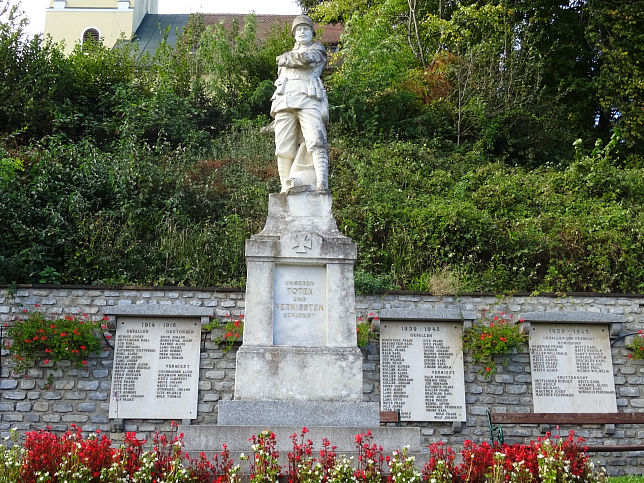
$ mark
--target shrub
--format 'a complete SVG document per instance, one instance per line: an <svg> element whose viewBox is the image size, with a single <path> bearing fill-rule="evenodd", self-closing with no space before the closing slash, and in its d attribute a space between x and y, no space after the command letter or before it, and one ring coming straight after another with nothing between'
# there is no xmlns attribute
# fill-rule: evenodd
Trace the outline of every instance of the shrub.
<svg viewBox="0 0 644 483"><path fill-rule="evenodd" d="M234 464L226 445L209 461L202 452L196 460L183 453L183 434L176 434L176 425L171 423L173 430L170 436L154 432L149 450L144 450L147 442L128 432L121 447L114 448L111 441L99 431L84 437L79 427L74 427L58 436L49 430L27 432L23 447L18 444L15 429L10 434L11 446L0 445L0 482L70 481L74 482L125 481L210 482L235 483L241 481L240 466ZM524 482L557 481L607 482L604 469L596 470L583 450L583 440L571 432L567 439L549 435L529 444L501 445L466 441L461 452L461 463L455 464L456 452L442 443L430 445L428 461L422 471L423 481L451 482L519 481ZM409 482L420 481L420 474L406 448L394 452L392 457L385 457L369 432L356 435L355 443L358 454L357 468L353 467L353 457L338 456L328 440L324 439L318 457L313 456L313 443L304 437L309 431L303 427L299 440L297 433L292 435L293 451L289 453L289 481L294 483L323 482L343 483L347 481L364 482ZM275 481L281 472L275 447L275 435L268 430L250 438L254 455L250 465L251 482ZM383 475L383 464L386 460L389 466L390 475Z"/></svg>
<svg viewBox="0 0 644 483"><path fill-rule="evenodd" d="M525 344L527 337L520 324L522 320L517 321L513 320L513 314L506 318L503 312L489 319L486 312L485 317L475 322L471 328L465 330L463 334L463 350L471 353L475 362L481 362L486 366L478 372L488 378L497 372L497 367L494 359L497 355L503 357L503 365L507 364L507 357Z"/></svg>
<svg viewBox="0 0 644 483"><path fill-rule="evenodd" d="M101 323L92 321L87 314L48 319L40 312L29 313L25 318L18 319L8 330L8 336L12 341L5 344L16 363L16 370L21 371L40 359L45 367L56 368L59 361L67 360L79 367L84 367L88 363L87 358L91 355L101 352L103 335L100 333Z"/></svg>
<svg viewBox="0 0 644 483"><path fill-rule="evenodd" d="M637 334L634 334L632 341L625 347L633 352L628 354L628 357L635 360L639 360L644 359L644 332L640 329Z"/></svg>

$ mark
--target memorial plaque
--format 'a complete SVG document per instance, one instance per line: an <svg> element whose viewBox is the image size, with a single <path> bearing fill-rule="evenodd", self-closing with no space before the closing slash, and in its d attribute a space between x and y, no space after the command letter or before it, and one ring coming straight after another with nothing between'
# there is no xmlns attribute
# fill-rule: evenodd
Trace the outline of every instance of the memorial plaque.
<svg viewBox="0 0 644 483"><path fill-rule="evenodd" d="M109 418L194 419L197 415L197 407L201 330L200 320L168 317L157 318L141 317L118 317L115 344L115 350Z"/></svg>
<svg viewBox="0 0 644 483"><path fill-rule="evenodd" d="M400 411L400 420L405 421L466 421L462 338L462 324L450 322L387 322L381 324L380 342L381 406L383 411Z"/></svg>
<svg viewBox="0 0 644 483"><path fill-rule="evenodd" d="M326 310L326 266L306 266L276 265L274 280L274 296L273 341L274 345L299 346L325 346Z"/></svg>
<svg viewBox="0 0 644 483"><path fill-rule="evenodd" d="M608 327L604 326L594 326L575 324L553 324L541 323L532 325L529 342L530 346L534 412L571 412L588 413L617 412L610 344Z"/></svg>

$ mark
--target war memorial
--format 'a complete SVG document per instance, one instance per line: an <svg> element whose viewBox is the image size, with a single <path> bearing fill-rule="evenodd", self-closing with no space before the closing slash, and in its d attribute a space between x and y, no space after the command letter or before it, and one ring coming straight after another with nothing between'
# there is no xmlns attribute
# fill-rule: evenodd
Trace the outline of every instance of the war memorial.
<svg viewBox="0 0 644 483"><path fill-rule="evenodd" d="M502 426L505 442L526 443L549 432L573 430L586 439L594 457L615 474L644 472L643 365L629 359L624 345L644 324L643 297L572 294L566 297L516 295L499 298L489 294L448 296L403 292L355 297L354 286L355 243L339 231L333 216L331 193L328 188L327 99L320 77L326 58L323 45L313 42L313 22L301 15L293 22L294 48L277 58L278 72L271 108L281 192L270 194L265 228L246 241L247 283L245 293L233 290L185 288L18 287L12 297L5 288L0 291L0 314L4 320L24 308L39 307L45 314L86 314L105 319L111 344L82 371L62 364L46 388L47 367L31 367L25 376L13 372L3 349L0 407L0 433L15 427L24 432L48 426L64 432L73 422L88 431L99 429L116 441L129 431L145 436L178 420L188 452L216 452L224 442L235 456L248 450L248 438L268 428L276 433L280 452L290 450L290 435L306 427L317 444L325 437L335 442L339 453L353 453L355 435L369 430L387 453L406 445L422 459L428 444L443 441L458 449L466 440L487 441L498 437ZM530 341L489 379L471 354L464 354L462 335L484 312L505 314L519 320ZM218 332L201 330L214 317L225 319L244 317L243 335L232 351L224 351L214 340ZM356 317L370 320L377 337L359 349L356 337Z"/></svg>

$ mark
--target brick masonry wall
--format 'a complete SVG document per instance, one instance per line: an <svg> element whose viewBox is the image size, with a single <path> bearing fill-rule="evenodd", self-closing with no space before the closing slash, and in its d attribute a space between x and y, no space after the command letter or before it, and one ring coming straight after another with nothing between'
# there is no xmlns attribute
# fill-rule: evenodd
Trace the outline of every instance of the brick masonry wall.
<svg viewBox="0 0 644 483"><path fill-rule="evenodd" d="M116 421L108 419L113 349L106 340L104 353L90 359L87 368L79 369L63 362L54 373L53 387L45 388L50 369L40 366L29 368L25 375L15 375L7 350L3 346L0 385L0 433L3 437L14 427L21 431L40 429L50 426L57 431L64 431L74 423L89 432L99 429L118 441L125 431L133 431L148 439L154 430L170 431L170 422L163 420L134 420ZM87 313L97 320L101 318L103 307L138 304L182 305L211 308L212 314L223 320L244 314L244 292L221 289L163 288L125 288L20 286L11 294L7 288L0 289L0 325L10 324L25 311L38 310L51 316ZM358 296L356 300L357 315L365 318L370 314L377 315L380 310L393 308L448 309L477 312L487 309L520 317L523 313L558 310L594 312L623 315L625 322L620 333L632 333L644 327L644 295L571 294L563 297L547 296L525 296L499 297L492 295L437 296L404 292L394 292L384 295ZM465 380L467 421L461 424L436 422L412 423L420 427L424 446L442 440L456 449L466 440L483 441L490 439L486 411L509 412L532 407L532 393L529 358L526 350L513 356L508 366L499 366L499 372L489 380L478 374L480 367L473 363L470 356L465 356ZM198 416L191 424L216 424L218 401L232 399L234 390L235 351L225 353L212 340L212 333L203 332L200 365ZM619 424L605 425L563 426L559 429L536 425L505 425L506 443L521 443L536 439L549 430L567 437L569 429L587 439L588 444L644 444L644 426ZM644 362L628 359L623 338L613 344L612 353L618 410L623 413L644 411ZM363 392L365 401L380 401L379 348L377 340L373 340L363 351ZM606 466L611 474L644 474L644 451L593 455L593 459Z"/></svg>

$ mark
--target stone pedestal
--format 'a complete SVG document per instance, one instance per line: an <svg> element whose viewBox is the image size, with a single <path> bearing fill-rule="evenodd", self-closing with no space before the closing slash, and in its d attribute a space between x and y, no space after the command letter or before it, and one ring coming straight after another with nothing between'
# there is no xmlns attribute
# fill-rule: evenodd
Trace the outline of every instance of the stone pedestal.
<svg viewBox="0 0 644 483"><path fill-rule="evenodd" d="M266 228L246 241L247 279L244 342L237 354L234 400L219 405L219 424L239 423L239 414L248 414L248 424L280 425L286 422L279 408L282 402L292 416L291 424L336 426L370 426L378 423L378 403L362 403L362 357L356 343L353 267L356 256L356 245L348 238L340 234L331 213L331 194L307 191L295 192L270 194ZM333 415L344 414L353 415L345 420L340 416L335 422ZM326 411L329 417L318 419Z"/></svg>

